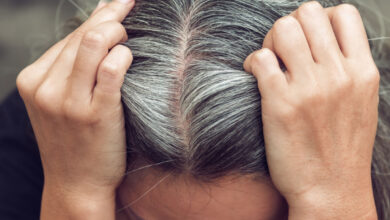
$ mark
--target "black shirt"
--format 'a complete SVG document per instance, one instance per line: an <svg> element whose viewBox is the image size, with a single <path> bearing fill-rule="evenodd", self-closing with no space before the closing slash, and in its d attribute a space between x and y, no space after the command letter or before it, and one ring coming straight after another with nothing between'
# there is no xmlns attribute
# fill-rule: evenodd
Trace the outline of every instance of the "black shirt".
<svg viewBox="0 0 390 220"><path fill-rule="evenodd" d="M39 219L40 207L43 184L43 172L38 149L24 104L17 91L14 91L0 106L0 220L32 220Z"/></svg>

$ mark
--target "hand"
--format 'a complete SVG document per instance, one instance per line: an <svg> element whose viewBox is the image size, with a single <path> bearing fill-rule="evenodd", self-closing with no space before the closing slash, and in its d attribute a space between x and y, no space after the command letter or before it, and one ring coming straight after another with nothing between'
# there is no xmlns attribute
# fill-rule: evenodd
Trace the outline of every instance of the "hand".
<svg viewBox="0 0 390 220"><path fill-rule="evenodd" d="M244 66L247 71L253 73L257 80L262 99L261 103L267 159L272 181L288 202L290 218L307 219L345 219L376 218L376 214L371 182L371 161L378 117L378 93L380 76L372 57L364 27L357 9L350 5L345 5L324 9L318 2L309 2L301 6L298 10L276 22L266 37L262 49L251 54L246 60ZM277 56L285 63L287 71L283 72L278 64Z"/></svg>
<svg viewBox="0 0 390 220"><path fill-rule="evenodd" d="M17 86L26 106L39 147L44 171L45 181L42 210L43 215L54 197L80 201L84 200L99 201L115 201L115 190L122 180L126 167L126 145L124 119L120 90L126 73L132 62L132 53L127 47L116 44L127 40L127 35L125 29L120 23L127 15L134 5L134 1L126 3L118 0L107 4L100 5L86 22L75 31L51 48L37 61L23 70L18 77Z"/></svg>

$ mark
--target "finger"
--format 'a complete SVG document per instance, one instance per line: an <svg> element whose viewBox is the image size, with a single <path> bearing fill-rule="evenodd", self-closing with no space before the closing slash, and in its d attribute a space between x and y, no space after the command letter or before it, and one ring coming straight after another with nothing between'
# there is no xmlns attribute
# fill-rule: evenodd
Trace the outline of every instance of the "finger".
<svg viewBox="0 0 390 220"><path fill-rule="evenodd" d="M267 48L273 51L275 51L275 50L272 38L273 34L273 30L272 27L266 35L263 41L262 47L265 48Z"/></svg>
<svg viewBox="0 0 390 220"><path fill-rule="evenodd" d="M36 61L34 64L38 67L46 72L53 63L54 63L58 56L61 52L72 36L71 34L58 42L48 50L38 59Z"/></svg>
<svg viewBox="0 0 390 220"><path fill-rule="evenodd" d="M323 7L317 1L313 1L304 4L293 14L297 19L301 25L304 32L312 53L314 60L318 63L322 63L331 64L335 62L342 55L335 36L329 19Z"/></svg>
<svg viewBox="0 0 390 220"><path fill-rule="evenodd" d="M116 21L120 22L127 16L130 11L134 6L135 1L133 0L114 0L114 1L107 3L101 3L106 5L104 5L84 23L80 26L79 30L82 32L88 30L93 27L101 23L108 21Z"/></svg>
<svg viewBox="0 0 390 220"><path fill-rule="evenodd" d="M31 79L23 74L23 77L18 78L24 81L34 81L34 89L30 89L36 91L41 84L51 76L51 80L48 83L64 84L72 69L80 42L83 36L83 33L89 28L105 21L114 20L122 20L134 6L134 1L123 3L124 1L117 0L115 1L103 6L95 15L82 25L76 31L69 35L63 40L59 42L45 53L45 54L34 63L34 70L38 69L41 71L34 71L36 73Z"/></svg>
<svg viewBox="0 0 390 220"><path fill-rule="evenodd" d="M61 52L68 41L70 37L69 34L67 37L57 43L53 46L31 65L25 68L18 76L17 81L17 87L23 90L29 90L27 91L19 91L25 96L29 93L28 97L33 96L38 88L42 83L46 77L49 69L53 64Z"/></svg>
<svg viewBox="0 0 390 220"><path fill-rule="evenodd" d="M268 48L264 48L254 52L248 56L244 63L244 69L248 72L252 73L257 79L259 88L262 98L271 97L286 92L288 84L285 75L280 68L276 55Z"/></svg>
<svg viewBox="0 0 390 220"><path fill-rule="evenodd" d="M134 5L134 0L124 3L122 3L126 0L116 0L109 3L98 11L95 15L90 18L84 23L74 32L62 51L58 56L58 58L51 69L52 69L48 75L52 75L51 79L55 79L55 81L65 81L68 77L72 70L73 65L75 61L77 52L81 42L86 32L102 23L110 21L122 21Z"/></svg>
<svg viewBox="0 0 390 220"><path fill-rule="evenodd" d="M100 0L97 6L93 12L92 12L90 17L96 14L99 10L107 5L107 3L105 1L101 0Z"/></svg>
<svg viewBox="0 0 390 220"><path fill-rule="evenodd" d="M86 33L80 45L72 73L69 78L73 97L76 101L78 99L84 101L91 98L96 79L96 75L99 65L106 56L111 48L119 42L123 42L127 40L127 35L124 27L118 22L111 21L103 23Z"/></svg>
<svg viewBox="0 0 390 220"><path fill-rule="evenodd" d="M281 58L287 69L292 79L300 77L300 76L305 77L305 75L308 71L308 69L311 69L314 64L311 52L304 33L299 23L296 19L291 16L287 16L280 19L276 22L271 30L267 35L264 41L263 46L272 50L276 53L277 56Z"/></svg>
<svg viewBox="0 0 390 220"><path fill-rule="evenodd" d="M326 11L331 21L332 26L338 42L340 46L342 52L345 57L365 57L370 56L371 52L363 22L360 15L358 10L354 6L347 4L343 4L336 7L328 8L327 7Z"/></svg>
<svg viewBox="0 0 390 220"><path fill-rule="evenodd" d="M97 83L94 89L92 101L92 104L95 109L107 108L111 106L116 107L121 101L121 87L123 83L124 77L132 62L133 58L130 49L122 45L117 45L119 46L114 47L111 51L103 61L99 67L97 79Z"/></svg>

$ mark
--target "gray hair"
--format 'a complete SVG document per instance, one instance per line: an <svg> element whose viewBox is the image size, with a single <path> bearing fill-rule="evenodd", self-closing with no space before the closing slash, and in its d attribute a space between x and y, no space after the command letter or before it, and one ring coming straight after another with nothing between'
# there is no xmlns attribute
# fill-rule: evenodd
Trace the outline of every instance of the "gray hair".
<svg viewBox="0 0 390 220"><path fill-rule="evenodd" d="M251 174L268 175L261 119L260 96L255 78L244 71L242 65L245 58L253 51L261 48L264 37L277 19L294 11L305 0L143 0L137 2L136 6L123 23L128 31L129 39L125 44L133 51L134 61L125 78L122 93L125 110L128 147L129 168L135 160L142 160L152 164L157 164L160 169L178 174L185 173L204 181L209 181L227 174ZM380 219L390 219L390 167L389 163L390 145L390 101L388 93L390 76L390 65L381 65L381 79L380 116L372 166L372 175L375 198ZM331 6L342 2L338 1L322 0L323 6ZM383 53L375 59L384 59ZM379 51L373 44L373 50Z"/></svg>

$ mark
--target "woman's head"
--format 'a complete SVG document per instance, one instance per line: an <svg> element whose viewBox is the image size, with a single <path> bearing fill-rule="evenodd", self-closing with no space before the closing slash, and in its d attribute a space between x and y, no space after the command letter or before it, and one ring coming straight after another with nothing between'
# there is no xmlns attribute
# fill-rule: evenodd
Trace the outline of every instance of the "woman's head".
<svg viewBox="0 0 390 220"><path fill-rule="evenodd" d="M265 35L278 18L291 12L299 5L297 1L267 1L239 0L235 1L213 0L175 0L157 1L139 1L124 23L130 38L126 44L130 47L134 56L134 62L126 77L122 92L125 104L130 162L136 159L146 160L151 163L162 163L160 167L178 173L185 173L208 180L231 172L248 173L267 173L262 132L260 97L255 78L243 70L243 62L248 54L261 47Z"/></svg>
<svg viewBox="0 0 390 220"><path fill-rule="evenodd" d="M129 170L136 170L151 163L153 167L132 172L125 181L120 194L125 203L129 203L138 212L144 213L149 207L148 218L167 219L181 219L187 212L189 219L229 219L248 219L248 215L255 219L281 218L276 214L284 214L285 203L269 180L262 132L260 96L255 78L244 71L242 66L245 58L253 51L260 48L267 32L278 18L290 13L299 6L298 2L289 1L215 0L157 0L153 1L139 1L124 23L130 38L126 44L130 47L134 56L134 62L126 77L122 91L126 114L129 154ZM221 214L209 216L211 210ZM176 213L165 218L163 213ZM202 216L193 213L202 209ZM235 206L240 207L241 212L232 208Z"/></svg>
<svg viewBox="0 0 390 220"><path fill-rule="evenodd" d="M126 76L122 92L126 115L126 123L128 146L129 175L120 190L123 203L128 203L138 210L152 209L158 206L177 213L191 213L191 204L183 201L206 201L207 195L215 201L226 198L230 205L250 207L254 204L259 207L265 204L282 209L285 204L273 187L269 180L262 131L260 97L255 78L244 71L242 65L244 60L252 51L260 49L265 35L277 19L294 11L303 1L274 0L149 0L137 2L136 6L124 22L130 39L126 44L133 51L134 61ZM323 0L323 6L330 6L338 2ZM229 207L228 204L221 202L222 206ZM165 219L160 216L152 216L158 219ZM161 210L153 209L159 214ZM269 206L267 211L273 212ZM233 219L238 216L229 215ZM199 219L207 219L206 215Z"/></svg>
<svg viewBox="0 0 390 220"><path fill-rule="evenodd" d="M126 108L128 140L130 161L137 159L146 160L150 163L162 163L160 167L177 173L185 173L208 180L212 177L222 176L229 172L265 173L266 169L261 124L260 97L254 77L243 71L242 64L246 56L252 51L260 47L265 34L279 14L273 12L261 1L222 1L140 1L128 18L124 22L130 39L127 43L134 53L134 63L127 76L123 88L123 98Z"/></svg>

